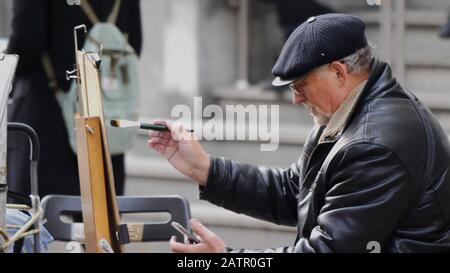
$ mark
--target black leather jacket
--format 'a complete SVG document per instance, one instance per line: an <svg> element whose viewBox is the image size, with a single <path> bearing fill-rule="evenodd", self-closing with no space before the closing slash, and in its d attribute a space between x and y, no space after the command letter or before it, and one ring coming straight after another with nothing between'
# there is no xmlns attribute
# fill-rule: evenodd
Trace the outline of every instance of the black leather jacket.
<svg viewBox="0 0 450 273"><path fill-rule="evenodd" d="M272 169L248 165L221 158L212 158L207 187L201 189L200 197L224 208L278 224L298 227L298 238L293 246L261 251L310 253L315 252L370 252L373 241L379 243L382 252L450 252L450 149L448 137L429 110L407 90L403 89L391 75L389 64L374 60L368 81L342 133L318 145L318 140L324 128L316 126L312 129L299 160L288 169Z"/></svg>

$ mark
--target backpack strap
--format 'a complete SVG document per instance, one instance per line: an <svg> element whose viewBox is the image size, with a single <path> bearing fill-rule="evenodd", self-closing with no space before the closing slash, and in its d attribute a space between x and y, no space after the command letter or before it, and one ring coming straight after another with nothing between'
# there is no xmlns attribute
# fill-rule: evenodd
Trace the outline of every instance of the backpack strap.
<svg viewBox="0 0 450 273"><path fill-rule="evenodd" d="M100 20L89 2L89 0L83 0L81 7L84 12L92 24L94 25L100 22ZM116 0L111 13L108 18L107 21L109 23L115 24L117 20L120 11L121 1L122 0Z"/></svg>
<svg viewBox="0 0 450 273"><path fill-rule="evenodd" d="M83 0L81 4L81 7L84 12L90 21L94 26L96 24L100 21L94 10L89 2L89 0Z"/></svg>
<svg viewBox="0 0 450 273"><path fill-rule="evenodd" d="M113 8L111 13L108 18L107 22L109 23L116 24L117 19L120 11L121 1L122 0L116 0L116 1Z"/></svg>
<svg viewBox="0 0 450 273"><path fill-rule="evenodd" d="M58 84L58 83L55 72L48 53L46 51L42 57L42 61L45 72L48 78L48 85L50 89L56 93L60 91L61 89Z"/></svg>

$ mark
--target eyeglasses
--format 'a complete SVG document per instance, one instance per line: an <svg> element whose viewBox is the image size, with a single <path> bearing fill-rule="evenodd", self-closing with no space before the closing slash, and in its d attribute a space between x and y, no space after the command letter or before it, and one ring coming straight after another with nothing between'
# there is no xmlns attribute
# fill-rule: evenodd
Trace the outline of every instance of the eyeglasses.
<svg viewBox="0 0 450 273"><path fill-rule="evenodd" d="M316 67L304 75L300 78L296 80L290 84L289 83L289 87L295 95L299 96L300 94L298 87L297 89L296 83L303 82L316 70L320 67Z"/></svg>
<svg viewBox="0 0 450 273"><path fill-rule="evenodd" d="M332 64L330 63L323 65L314 68L310 71L308 72L300 78L289 84L289 88L292 90L295 95L299 96L300 94L299 90L297 87L297 83L302 82L302 83L314 72L319 69L323 66ZM338 60L338 62L345 64L345 61L343 60Z"/></svg>

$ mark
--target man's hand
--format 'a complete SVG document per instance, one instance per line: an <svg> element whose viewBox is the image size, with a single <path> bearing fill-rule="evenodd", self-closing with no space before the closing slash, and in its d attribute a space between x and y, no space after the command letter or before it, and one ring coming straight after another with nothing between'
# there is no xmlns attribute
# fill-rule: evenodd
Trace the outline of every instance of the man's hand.
<svg viewBox="0 0 450 273"><path fill-rule="evenodd" d="M208 229L196 219L191 219L190 223L193 231L198 234L202 242L198 244L185 244L177 242L176 243L175 236L171 237L170 244L171 250L176 253L221 253L225 251L226 245L223 240L214 233Z"/></svg>
<svg viewBox="0 0 450 273"><path fill-rule="evenodd" d="M210 160L208 155L201 146L194 133L189 132L182 126L178 124L173 125L165 121L155 121L155 124L165 125L169 128L170 132L162 132L152 131L149 133L150 137L148 143L150 147L165 157L172 165L176 169L190 178L196 181L202 186L206 186L210 164Z"/></svg>

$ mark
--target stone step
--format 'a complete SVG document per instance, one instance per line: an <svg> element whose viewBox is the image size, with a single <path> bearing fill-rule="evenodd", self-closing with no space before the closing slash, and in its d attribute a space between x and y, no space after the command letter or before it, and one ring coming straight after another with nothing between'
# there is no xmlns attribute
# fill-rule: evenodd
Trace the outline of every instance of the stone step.
<svg viewBox="0 0 450 273"><path fill-rule="evenodd" d="M408 74L410 69L425 68L423 69L438 68L444 68L443 73L447 73L450 68L450 39L441 39L438 35L439 27L446 22L446 17L445 12L437 11L418 11L414 14L407 13L413 18L406 20L410 23L406 26L405 43L405 53L406 73ZM359 14L367 24L366 34L370 42L374 45L376 54L379 54L380 42L380 35L378 23L379 14L375 12L367 12Z"/></svg>
<svg viewBox="0 0 450 273"><path fill-rule="evenodd" d="M448 10L444 9L428 8L430 9L407 9L405 13L405 23L407 28L411 28L418 27L422 28L426 27L433 28L442 26L447 20L448 16ZM369 26L378 26L380 22L380 10L377 8L371 8L369 9L352 11L352 13L361 17L365 22ZM450 4L448 8L450 9Z"/></svg>
<svg viewBox="0 0 450 273"><path fill-rule="evenodd" d="M409 7L420 8L426 9L431 8L437 8L448 11L449 9L450 11L450 2L447 0L430 0L426 1L420 0L407 0L406 2L408 3Z"/></svg>

